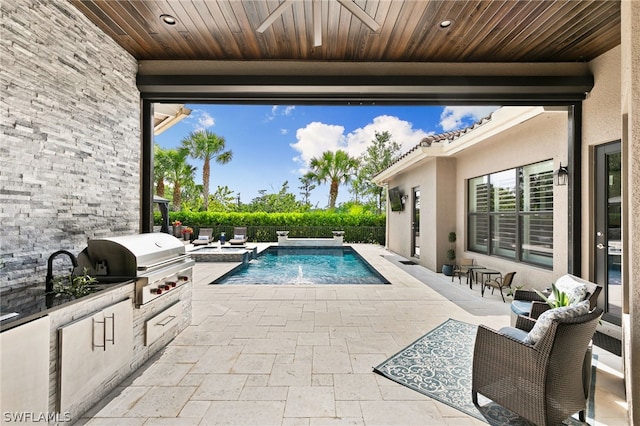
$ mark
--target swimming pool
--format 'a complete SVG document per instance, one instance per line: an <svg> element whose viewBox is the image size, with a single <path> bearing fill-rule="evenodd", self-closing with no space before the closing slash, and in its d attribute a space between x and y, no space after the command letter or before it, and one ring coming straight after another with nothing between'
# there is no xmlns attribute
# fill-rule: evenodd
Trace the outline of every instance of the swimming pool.
<svg viewBox="0 0 640 426"><path fill-rule="evenodd" d="M329 248L311 247L284 247L271 246L258 255L257 258L236 268L212 283L215 284L286 284L290 285L317 284L388 284L389 282L372 268L367 262L350 247Z"/></svg>

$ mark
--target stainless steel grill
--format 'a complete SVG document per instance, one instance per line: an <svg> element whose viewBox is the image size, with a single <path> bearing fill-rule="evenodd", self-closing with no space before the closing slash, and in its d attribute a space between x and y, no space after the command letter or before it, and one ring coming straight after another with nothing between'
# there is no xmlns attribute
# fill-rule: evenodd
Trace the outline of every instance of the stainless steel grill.
<svg viewBox="0 0 640 426"><path fill-rule="evenodd" d="M192 271L194 262L187 253L182 242L169 234L161 233L150 233L135 235L89 240L87 248L79 254L78 259L79 266L89 268L94 276L101 282L117 282L129 280L135 280L136 297L136 307L145 304L179 287L192 280Z"/></svg>

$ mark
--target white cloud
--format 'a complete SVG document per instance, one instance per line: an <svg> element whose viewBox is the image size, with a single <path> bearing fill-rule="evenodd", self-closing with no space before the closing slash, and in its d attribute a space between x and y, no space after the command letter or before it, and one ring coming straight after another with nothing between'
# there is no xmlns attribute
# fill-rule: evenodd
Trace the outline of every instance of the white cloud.
<svg viewBox="0 0 640 426"><path fill-rule="evenodd" d="M288 134L288 129L284 128L282 128L281 130L280 128L280 132L283 136L284 135Z"/></svg>
<svg viewBox="0 0 640 426"><path fill-rule="evenodd" d="M335 151L339 149L345 149L346 145L346 139L344 135L344 126L326 124L319 122L311 122L306 127L296 130L296 138L298 142L290 145L301 154L293 159L301 165L300 172L302 174L306 172L310 160L315 157L319 157L324 151Z"/></svg>
<svg viewBox="0 0 640 426"><path fill-rule="evenodd" d="M452 107L445 107L441 115L440 125L444 131L448 131L460 129L469 126L483 118L488 116L499 107L495 106L456 106Z"/></svg>
<svg viewBox="0 0 640 426"><path fill-rule="evenodd" d="M273 105L270 113L266 118L267 121L272 121L279 116L290 116L295 109L295 106L286 106L283 108L277 105Z"/></svg>
<svg viewBox="0 0 640 426"><path fill-rule="evenodd" d="M192 111L191 115L188 118L193 121L194 119L195 121L193 124L194 131L199 131L208 129L215 125L215 119L206 111L197 109Z"/></svg>
<svg viewBox="0 0 640 426"><path fill-rule="evenodd" d="M296 133L297 142L290 145L301 154L293 159L300 164L300 173L307 172L310 158L318 157L327 150L335 151L341 149L345 151L352 157L359 157L375 138L375 132L381 133L387 131L392 135L392 139L401 145L401 151L404 152L418 144L420 140L430 134L420 129L414 129L411 123L393 116L383 115L374 118L372 122L345 135L343 126L314 122L309 124L304 128L298 129Z"/></svg>

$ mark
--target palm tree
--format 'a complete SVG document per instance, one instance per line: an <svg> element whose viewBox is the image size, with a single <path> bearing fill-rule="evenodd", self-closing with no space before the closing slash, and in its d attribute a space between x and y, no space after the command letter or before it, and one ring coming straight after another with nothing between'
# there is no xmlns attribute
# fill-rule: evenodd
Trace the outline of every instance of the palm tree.
<svg viewBox="0 0 640 426"><path fill-rule="evenodd" d="M339 184L349 182L358 165L358 160L349 156L344 150L337 150L335 153L331 151L325 151L320 158L315 157L311 159L310 163L311 171L304 176L320 183L330 182L329 208L334 210L338 192Z"/></svg>
<svg viewBox="0 0 640 426"><path fill-rule="evenodd" d="M161 197L165 197L165 180L168 176L170 169L170 167L168 155L168 151L162 148L161 148L157 143L154 147L154 180L156 183L156 194Z"/></svg>
<svg viewBox="0 0 640 426"><path fill-rule="evenodd" d="M167 163L169 167L168 177L167 178L173 185L173 207L174 211L178 211L181 209L182 199L182 186L194 181L196 167L188 164L186 160L189 154L187 149L182 148L175 150L170 150L166 151L167 155Z"/></svg>
<svg viewBox="0 0 640 426"><path fill-rule="evenodd" d="M199 130L201 131L191 132L188 137L182 139L182 146L188 150L190 155L194 158L203 160L203 196L204 200L203 205L203 209L207 212L209 200L210 164L212 157L218 164L225 164L232 160L232 151L224 151L226 142L224 138L206 130Z"/></svg>

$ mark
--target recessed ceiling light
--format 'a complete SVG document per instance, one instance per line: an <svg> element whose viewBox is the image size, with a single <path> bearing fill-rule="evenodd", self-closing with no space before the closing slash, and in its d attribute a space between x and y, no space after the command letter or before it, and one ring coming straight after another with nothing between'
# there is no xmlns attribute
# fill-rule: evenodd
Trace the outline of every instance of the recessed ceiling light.
<svg viewBox="0 0 640 426"><path fill-rule="evenodd" d="M174 25L177 23L177 19L174 17L170 15L166 14L163 14L159 16L165 24L170 25Z"/></svg>
<svg viewBox="0 0 640 426"><path fill-rule="evenodd" d="M452 21L450 20L444 20L440 22L439 26L442 28L447 28L451 26L452 25Z"/></svg>

